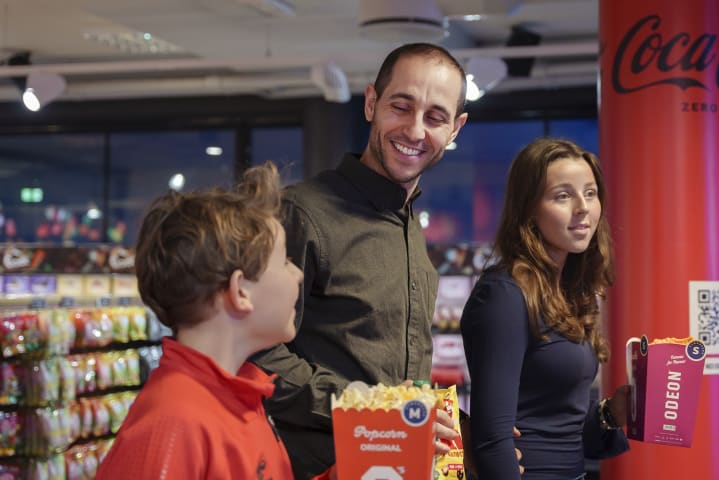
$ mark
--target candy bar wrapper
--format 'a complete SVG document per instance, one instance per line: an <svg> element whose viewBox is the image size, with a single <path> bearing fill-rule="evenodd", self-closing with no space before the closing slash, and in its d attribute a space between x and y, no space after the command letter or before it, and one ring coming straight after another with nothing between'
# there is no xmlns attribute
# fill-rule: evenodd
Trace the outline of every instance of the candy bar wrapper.
<svg viewBox="0 0 719 480"><path fill-rule="evenodd" d="M628 382L632 388L627 407L627 436L632 439L650 443L687 447L691 447L706 352L705 344L690 337L682 339L670 338L655 340L650 343L646 336L629 339L626 346L626 356Z"/></svg>
<svg viewBox="0 0 719 480"><path fill-rule="evenodd" d="M450 451L445 454L435 456L435 461L433 479L457 479L461 480L465 478L466 474L464 470L464 451L461 436L451 442L444 440L442 441L450 447ZM453 421L454 427L457 432L461 434L459 414L459 407L456 387L454 385L448 388L435 390L437 397L437 408L444 409Z"/></svg>
<svg viewBox="0 0 719 480"><path fill-rule="evenodd" d="M332 421L338 479L344 480L384 480L431 479L434 452L433 433L433 424L436 417L436 399L431 389L414 387L388 387L382 386L354 388L354 382L338 397L332 394Z"/></svg>

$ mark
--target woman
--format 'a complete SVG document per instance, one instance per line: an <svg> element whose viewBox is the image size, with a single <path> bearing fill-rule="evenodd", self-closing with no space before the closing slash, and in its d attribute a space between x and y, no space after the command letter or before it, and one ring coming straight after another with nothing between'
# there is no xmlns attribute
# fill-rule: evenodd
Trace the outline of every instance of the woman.
<svg viewBox="0 0 719 480"><path fill-rule="evenodd" d="M629 449L621 427L626 422L625 404L628 386L619 387L611 399L590 404L590 389L600 363L608 360L608 347L600 332L598 300L613 280L613 263L609 227L602 210L605 197L603 178L596 157L571 142L541 138L526 146L513 161L508 178L505 203L494 247L496 264L486 270L475 286L463 312L461 329L473 387L470 405L472 453L478 476L483 480L539 479L568 480L584 478L584 458L607 458ZM520 477L514 445L522 452L524 474ZM512 433L515 424L522 436L514 439Z"/></svg>

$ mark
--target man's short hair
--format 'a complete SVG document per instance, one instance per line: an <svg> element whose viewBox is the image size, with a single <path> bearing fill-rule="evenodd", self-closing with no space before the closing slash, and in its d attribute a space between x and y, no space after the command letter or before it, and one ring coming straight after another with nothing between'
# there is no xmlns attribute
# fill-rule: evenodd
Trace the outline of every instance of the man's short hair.
<svg viewBox="0 0 719 480"><path fill-rule="evenodd" d="M393 71L395 65L401 58L415 56L427 57L436 59L441 62L447 62L457 70L461 77L461 89L456 110L455 118L463 113L466 100L466 74L461 64L453 57L449 51L442 47L437 45L426 43L413 43L400 46L389 53L383 62L374 83L374 88L377 93L377 98L380 98L385 89L391 80Z"/></svg>
<svg viewBox="0 0 719 480"><path fill-rule="evenodd" d="M230 277L235 270L242 270L244 277L255 281L265 270L274 245L275 233L270 219L278 218L280 203L280 183L277 169L270 161L264 165L248 169L234 190L210 189L186 193L179 193L171 190L154 201L147 212L140 229L135 262L141 299L156 313L160 321L176 333L177 327L194 325L204 320L217 293L228 287Z"/></svg>

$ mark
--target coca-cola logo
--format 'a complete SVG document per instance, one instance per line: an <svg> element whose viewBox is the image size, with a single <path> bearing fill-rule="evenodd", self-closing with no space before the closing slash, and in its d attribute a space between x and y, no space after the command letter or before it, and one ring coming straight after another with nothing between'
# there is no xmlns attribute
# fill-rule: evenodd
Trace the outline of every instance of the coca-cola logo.
<svg viewBox="0 0 719 480"><path fill-rule="evenodd" d="M644 17L635 23L624 35L614 57L612 76L613 88L619 93L630 93L659 85L674 85L684 90L693 87L708 89L706 84L688 74L701 73L716 63L716 34L704 33L694 37L687 32L681 31L670 37L662 34L659 30L662 20L660 16L652 14ZM652 66L661 74L660 78L652 77L651 81L643 73ZM716 80L719 86L719 70L718 68Z"/></svg>

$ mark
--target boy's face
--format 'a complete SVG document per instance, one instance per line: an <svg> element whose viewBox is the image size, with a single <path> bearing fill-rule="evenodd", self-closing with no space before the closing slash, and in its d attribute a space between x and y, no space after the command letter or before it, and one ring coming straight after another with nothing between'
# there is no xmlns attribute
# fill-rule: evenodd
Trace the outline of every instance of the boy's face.
<svg viewBox="0 0 719 480"><path fill-rule="evenodd" d="M252 287L254 291L252 295L253 301L254 332L259 340L266 341L266 347L290 341L294 338L296 333L294 321L295 315L295 306L299 293L299 285L302 281L303 273L286 257L285 231L281 224L273 218L270 222L274 233L274 244L266 269Z"/></svg>

